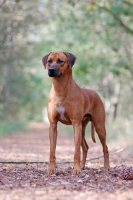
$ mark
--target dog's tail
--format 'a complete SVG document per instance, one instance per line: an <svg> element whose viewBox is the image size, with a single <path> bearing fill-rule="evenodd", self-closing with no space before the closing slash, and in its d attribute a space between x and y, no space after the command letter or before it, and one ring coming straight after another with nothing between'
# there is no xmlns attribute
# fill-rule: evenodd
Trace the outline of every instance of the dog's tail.
<svg viewBox="0 0 133 200"><path fill-rule="evenodd" d="M94 126L92 121L91 124L91 134L92 140L95 144L96 142L94 135Z"/></svg>

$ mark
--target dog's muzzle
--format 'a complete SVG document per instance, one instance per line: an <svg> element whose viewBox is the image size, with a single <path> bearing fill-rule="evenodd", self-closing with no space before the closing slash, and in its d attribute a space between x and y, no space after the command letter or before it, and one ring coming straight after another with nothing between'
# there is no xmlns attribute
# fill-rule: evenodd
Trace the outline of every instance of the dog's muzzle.
<svg viewBox="0 0 133 200"><path fill-rule="evenodd" d="M54 66L50 66L50 68L48 70L48 75L51 77L59 77L63 74L59 71L59 69Z"/></svg>

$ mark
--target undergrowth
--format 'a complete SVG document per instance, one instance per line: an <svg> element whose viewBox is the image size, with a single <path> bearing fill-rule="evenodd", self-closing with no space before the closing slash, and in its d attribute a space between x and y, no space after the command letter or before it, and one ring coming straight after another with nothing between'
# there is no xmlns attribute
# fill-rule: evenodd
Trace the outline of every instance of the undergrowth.
<svg viewBox="0 0 133 200"><path fill-rule="evenodd" d="M112 143L114 142L115 144L122 143L125 141L129 143L132 141L133 141L132 126L133 119L131 118L126 119L124 118L119 118L119 117L115 119L117 120L112 120L110 119L106 120L106 124L107 140L108 143ZM70 134L74 134L74 131L72 126L66 126L60 123L59 122L58 127L59 133L64 132ZM86 130L86 135L90 135L91 138L91 130L90 123L88 123ZM97 142L99 141L97 134L96 132L95 135Z"/></svg>
<svg viewBox="0 0 133 200"><path fill-rule="evenodd" d="M0 138L6 136L4 135L10 134L16 132L24 131L26 128L26 122L22 121L18 121L14 120L10 121L6 121L2 120L0 123Z"/></svg>

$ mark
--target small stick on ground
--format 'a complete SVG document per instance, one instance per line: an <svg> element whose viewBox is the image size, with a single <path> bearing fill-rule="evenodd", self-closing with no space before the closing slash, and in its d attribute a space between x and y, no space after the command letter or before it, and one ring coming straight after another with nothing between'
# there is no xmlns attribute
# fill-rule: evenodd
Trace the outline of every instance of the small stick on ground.
<svg viewBox="0 0 133 200"><path fill-rule="evenodd" d="M47 164L50 162L46 161L29 161L21 160L23 161L18 161L10 160L12 161L4 160L0 160L0 164L1 163L5 164L3 163L8 164L27 164L25 163L34 164L38 163L41 164ZM62 164L73 163L73 161L65 161L61 162L57 161L57 164ZM85 160L88 162L92 160L96 160L101 158L104 156L101 156L97 157ZM123 149L119 149L121 150L118 150L114 152L109 153L109 155L113 155L121 152L122 150L123 152Z"/></svg>

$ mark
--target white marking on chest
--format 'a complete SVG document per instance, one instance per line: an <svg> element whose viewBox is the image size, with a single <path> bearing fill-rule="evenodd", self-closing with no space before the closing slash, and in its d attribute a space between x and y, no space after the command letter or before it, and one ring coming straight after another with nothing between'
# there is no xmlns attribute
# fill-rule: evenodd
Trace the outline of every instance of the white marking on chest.
<svg viewBox="0 0 133 200"><path fill-rule="evenodd" d="M65 111L65 107L61 106L59 106L56 108L58 112L60 115L61 120L63 120L67 121L67 120L64 115Z"/></svg>

